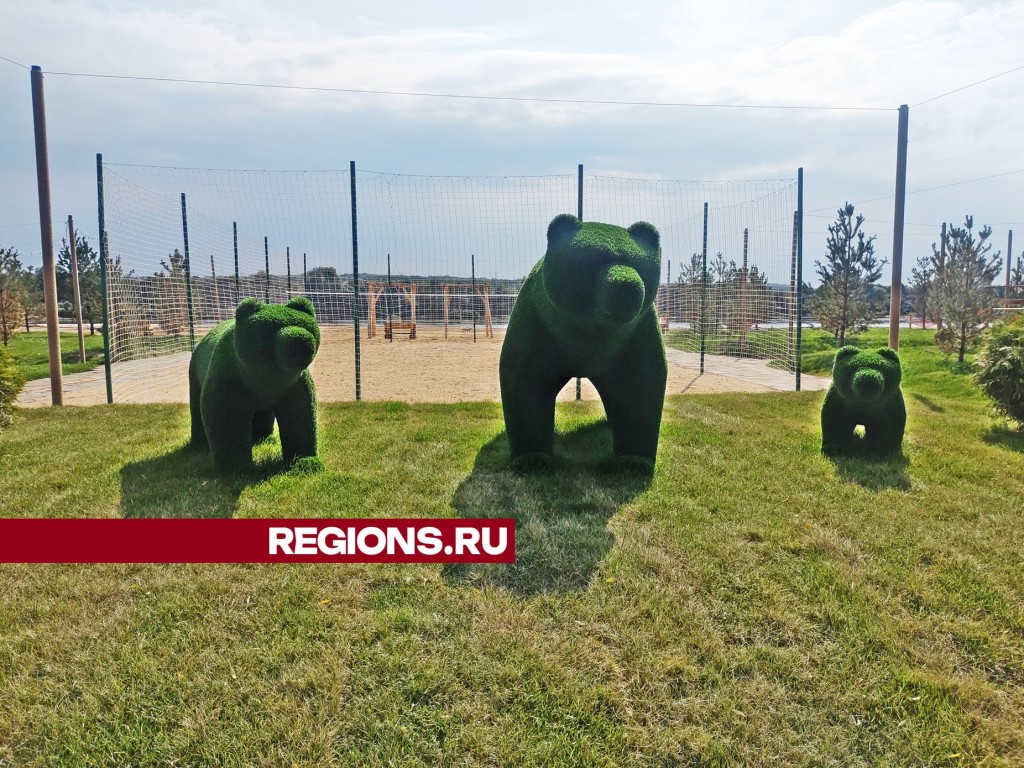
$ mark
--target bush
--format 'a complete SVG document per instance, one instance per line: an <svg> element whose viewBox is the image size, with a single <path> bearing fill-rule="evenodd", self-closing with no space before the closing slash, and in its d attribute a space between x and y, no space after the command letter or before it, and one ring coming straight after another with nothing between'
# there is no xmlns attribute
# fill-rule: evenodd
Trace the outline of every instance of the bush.
<svg viewBox="0 0 1024 768"><path fill-rule="evenodd" d="M0 429L10 425L11 421L11 410L15 399L21 390L24 382L6 347L0 346Z"/></svg>
<svg viewBox="0 0 1024 768"><path fill-rule="evenodd" d="M976 374L976 379L983 390L994 402L996 410L1024 425L1024 315L1012 320L995 324L983 341L983 348L977 362L981 369Z"/></svg>

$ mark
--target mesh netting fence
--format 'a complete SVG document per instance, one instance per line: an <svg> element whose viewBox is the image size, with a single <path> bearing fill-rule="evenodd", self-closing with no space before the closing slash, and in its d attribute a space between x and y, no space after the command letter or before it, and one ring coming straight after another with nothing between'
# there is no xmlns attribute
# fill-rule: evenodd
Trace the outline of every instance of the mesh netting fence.
<svg viewBox="0 0 1024 768"><path fill-rule="evenodd" d="M626 226L641 219L653 223L662 233L663 279L656 305L670 349L762 361L773 369L795 371L796 232L797 183L795 179L730 182L691 182L567 175L527 177L437 177L358 171L353 204L351 171L243 171L154 167L105 163L102 172L106 239L110 358L114 400L183 400L189 352L203 333L230 316L241 297L281 303L294 294L311 298L324 334L315 370L321 400L354 399L358 378L363 397L405 391L393 379L409 387L444 384L444 373L483 363L497 391L496 353L520 285L546 248L546 225L558 213L583 211L583 218ZM358 279L353 258L353 209L357 216ZM478 399L487 392L467 392L466 399Z"/></svg>

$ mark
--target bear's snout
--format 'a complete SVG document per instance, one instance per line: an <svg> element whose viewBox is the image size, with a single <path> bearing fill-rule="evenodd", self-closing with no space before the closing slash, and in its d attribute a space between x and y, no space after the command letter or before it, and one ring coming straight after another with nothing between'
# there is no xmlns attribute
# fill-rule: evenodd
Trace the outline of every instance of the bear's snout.
<svg viewBox="0 0 1024 768"><path fill-rule="evenodd" d="M876 370L859 370L854 376L851 385L853 391L857 398L864 402L871 402L879 398L885 387L885 380L883 374Z"/></svg>
<svg viewBox="0 0 1024 768"><path fill-rule="evenodd" d="M597 292L597 302L604 315L618 323L625 323L634 319L642 309L645 298L645 290L643 280L634 268L620 264L613 264L605 268L600 274Z"/></svg>
<svg viewBox="0 0 1024 768"><path fill-rule="evenodd" d="M317 343L315 337L308 331L300 327L290 326L279 331L275 339L275 356L278 363L284 370L300 371L308 367L312 361L317 351Z"/></svg>

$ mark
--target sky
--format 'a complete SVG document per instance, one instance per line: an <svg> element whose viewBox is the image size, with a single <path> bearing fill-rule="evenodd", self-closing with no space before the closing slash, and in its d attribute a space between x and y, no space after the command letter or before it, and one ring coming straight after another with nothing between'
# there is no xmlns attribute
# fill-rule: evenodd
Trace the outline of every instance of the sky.
<svg viewBox="0 0 1024 768"><path fill-rule="evenodd" d="M904 273L936 242L942 221L961 225L966 213L993 229L992 242L1005 258L1007 230L1016 229L1014 256L1024 251L1024 52L1024 2L915 1L847 3L822 1L610 2L275 2L252 0L166 3L70 0L63 2L0 0L0 78L0 246L15 246L29 265L41 262L28 64L44 70L54 224L58 242L68 213L96 241L95 154L111 162L203 168L288 170L358 168L407 174L490 176L572 174L581 162L588 174L655 179L718 180L790 178L805 168L805 278L824 255L828 225L846 200L855 204L882 258L892 252L898 106L910 105ZM545 99L838 108L845 109L769 109L512 101L241 87L86 77L82 73L363 90Z"/></svg>

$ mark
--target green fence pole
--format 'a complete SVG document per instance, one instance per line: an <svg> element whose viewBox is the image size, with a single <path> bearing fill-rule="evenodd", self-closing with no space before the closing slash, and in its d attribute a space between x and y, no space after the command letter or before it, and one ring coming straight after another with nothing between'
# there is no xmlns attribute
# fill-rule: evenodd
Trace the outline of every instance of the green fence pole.
<svg viewBox="0 0 1024 768"><path fill-rule="evenodd" d="M803 167L798 169L797 232L797 256L796 263L797 269L796 286L797 292L795 356L795 391L801 391L802 344L802 321L803 303L802 280L802 265L803 239L802 235L803 215Z"/></svg>
<svg viewBox="0 0 1024 768"><path fill-rule="evenodd" d="M350 190L353 260L353 278L354 300L353 322L354 326L355 380L355 396L357 401L361 400L361 360L360 337L360 325L359 321L360 305L358 258L356 170L355 161L350 161Z"/></svg>
<svg viewBox="0 0 1024 768"><path fill-rule="evenodd" d="M186 292L189 326L190 350L194 350L195 346L195 335L194 312L193 297L191 279L190 258L187 220L186 197L184 191L181 195L182 224L183 230L184 256L184 261Z"/></svg>
<svg viewBox="0 0 1024 768"><path fill-rule="evenodd" d="M583 164L578 164L577 189L577 217L581 223L583 219ZM581 401L581 377L576 377L576 400Z"/></svg>
<svg viewBox="0 0 1024 768"><path fill-rule="evenodd" d="M107 283L107 264L109 257L107 235L105 228L105 215L103 169L102 154L96 153L98 209L98 222L100 242L100 284L102 307L103 338L106 399L108 404L113 404L110 331L109 322L109 291Z"/></svg>
<svg viewBox="0 0 1024 768"><path fill-rule="evenodd" d="M703 231L701 308L699 324L700 328L700 374L703 375L705 368L707 309L707 290L708 286L707 261L708 215L708 203L705 202L703 208Z"/></svg>

